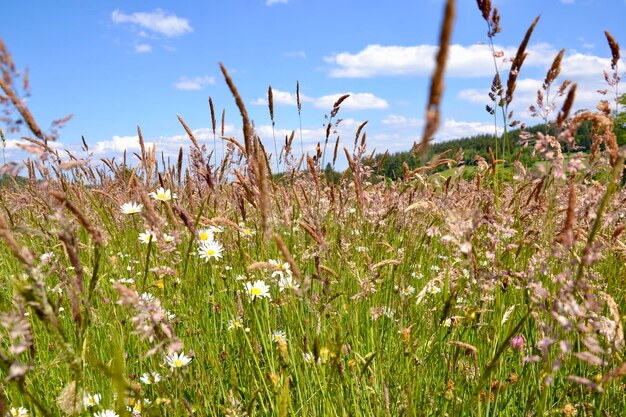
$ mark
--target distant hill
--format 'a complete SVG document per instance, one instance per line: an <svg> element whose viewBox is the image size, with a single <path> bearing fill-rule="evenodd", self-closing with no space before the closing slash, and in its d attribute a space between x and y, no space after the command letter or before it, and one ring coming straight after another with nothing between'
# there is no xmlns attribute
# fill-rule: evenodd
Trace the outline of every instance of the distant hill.
<svg viewBox="0 0 626 417"><path fill-rule="evenodd" d="M422 165L425 161L429 161L432 156L451 150L450 157L454 157L458 150L462 149L464 153L464 164L469 165L476 165L475 159L477 155L489 160L489 151L490 147L495 153L496 145L496 139L494 135L483 134L469 137L465 137L448 141L431 144L428 153L424 158L420 158L411 151L407 151L390 154L376 154L367 165L375 166L378 173L392 179L402 178L403 172L403 164L406 163L410 169L414 169ZM532 145L525 147L518 145L521 129L514 129L508 132L512 158L516 155L520 148L522 148L520 159L523 164L530 164L537 161L532 155ZM580 127L576 135L576 142L581 151L588 151L591 143L590 138L591 124L585 121ZM548 129L543 125L536 125L524 129L528 132L535 133L540 132L545 134ZM499 136L498 141L499 154L502 155L503 138ZM556 134L552 127L550 134Z"/></svg>

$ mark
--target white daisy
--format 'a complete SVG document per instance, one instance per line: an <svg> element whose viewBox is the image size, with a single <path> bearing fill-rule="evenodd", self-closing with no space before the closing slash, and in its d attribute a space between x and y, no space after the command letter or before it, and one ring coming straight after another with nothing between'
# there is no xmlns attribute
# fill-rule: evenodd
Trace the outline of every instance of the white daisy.
<svg viewBox="0 0 626 417"><path fill-rule="evenodd" d="M157 241L157 238L155 234L148 230L144 231L146 232L140 233L139 237L139 241L144 244L146 244Z"/></svg>
<svg viewBox="0 0 626 417"><path fill-rule="evenodd" d="M130 202L126 202L128 203L124 203L121 207L121 212L124 214L134 214L139 213L143 210L143 205L141 204Z"/></svg>
<svg viewBox="0 0 626 417"><path fill-rule="evenodd" d="M286 289L295 290L299 288L299 284L295 281L291 275L287 275L281 277L278 283L280 292L284 291Z"/></svg>
<svg viewBox="0 0 626 417"><path fill-rule="evenodd" d="M148 193L152 198L156 200L165 202L166 201L170 201L172 198L175 199L177 198L177 195L171 193L170 189L164 189L163 187L159 187L155 192Z"/></svg>
<svg viewBox="0 0 626 417"><path fill-rule="evenodd" d="M157 383L162 379L160 374L156 372L152 371L154 372L147 372L143 374L140 378L140 380L143 384L149 385Z"/></svg>
<svg viewBox="0 0 626 417"><path fill-rule="evenodd" d="M284 331L275 330L272 334L272 340L277 343L281 344L282 343L286 343L287 341L286 335Z"/></svg>
<svg viewBox="0 0 626 417"><path fill-rule="evenodd" d="M256 298L260 298L264 297L271 300L271 296L269 292L270 288L263 280L258 280L253 283L247 282L244 285L246 290L250 297L251 301Z"/></svg>
<svg viewBox="0 0 626 417"><path fill-rule="evenodd" d="M198 249L198 253L201 259L203 259L207 262L212 258L216 259L220 259L222 257L222 253L223 249L222 245L217 242L213 241L203 242Z"/></svg>
<svg viewBox="0 0 626 417"><path fill-rule="evenodd" d="M239 318L234 318L229 321L228 330L236 329L244 327L243 326L243 321Z"/></svg>
<svg viewBox="0 0 626 417"><path fill-rule="evenodd" d="M214 240L214 232L209 228L205 228L198 231L198 238L200 242L200 243L204 243L213 242Z"/></svg>
<svg viewBox="0 0 626 417"><path fill-rule="evenodd" d="M239 230L240 235L244 237L248 237L248 238L256 234L256 231L248 227L243 223L239 223L240 231Z"/></svg>
<svg viewBox="0 0 626 417"><path fill-rule="evenodd" d="M164 233L163 236L163 238L166 243L170 243L174 241L174 236L170 235L166 233Z"/></svg>
<svg viewBox="0 0 626 417"><path fill-rule="evenodd" d="M23 407L20 406L19 408L12 407L10 410L10 415L16 417L21 416L19 417L24 417L29 416L29 413L27 409Z"/></svg>
<svg viewBox="0 0 626 417"><path fill-rule="evenodd" d="M102 411L94 413L94 417L119 417L119 416L116 412L112 410L107 409Z"/></svg>
<svg viewBox="0 0 626 417"><path fill-rule="evenodd" d="M101 395L98 393L92 395L88 394L83 397L83 403L86 408L90 408L100 404L101 399Z"/></svg>
<svg viewBox="0 0 626 417"><path fill-rule="evenodd" d="M191 362L192 358L188 357L183 353L173 353L175 354L165 356L165 360L168 365L173 368L181 368L187 366Z"/></svg>

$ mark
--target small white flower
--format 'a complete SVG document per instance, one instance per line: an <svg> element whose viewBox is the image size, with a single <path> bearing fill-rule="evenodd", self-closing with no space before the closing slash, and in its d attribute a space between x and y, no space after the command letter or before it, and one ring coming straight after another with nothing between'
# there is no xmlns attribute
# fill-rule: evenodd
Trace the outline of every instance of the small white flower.
<svg viewBox="0 0 626 417"><path fill-rule="evenodd" d="M170 201L172 198L175 199L177 198L177 195L171 193L170 189L164 189L163 187L159 187L156 192L152 192L148 194L155 200L166 202L164 201Z"/></svg>
<svg viewBox="0 0 626 417"><path fill-rule="evenodd" d="M187 366L191 362L192 358L188 357L183 353L173 353L175 354L165 356L165 360L168 365L173 368L181 368Z"/></svg>
<svg viewBox="0 0 626 417"><path fill-rule="evenodd" d="M163 238L166 243L170 243L174 241L174 236L170 235L166 233L164 233L163 236Z"/></svg>
<svg viewBox="0 0 626 417"><path fill-rule="evenodd" d="M54 253L52 252L48 252L43 254L40 256L40 261L43 263L47 263L54 257Z"/></svg>
<svg viewBox="0 0 626 417"><path fill-rule="evenodd" d="M83 403L86 408L90 408L100 404L101 399L101 395L98 393L92 395L88 394L83 397Z"/></svg>
<svg viewBox="0 0 626 417"><path fill-rule="evenodd" d="M29 413L27 409L21 406L18 408L12 407L10 410L10 412L11 416L18 417L18 416L23 417L29 416Z"/></svg>
<svg viewBox="0 0 626 417"><path fill-rule="evenodd" d="M119 417L119 416L115 411L108 409L102 411L94 413L94 417Z"/></svg>
<svg viewBox="0 0 626 417"><path fill-rule="evenodd" d="M292 273L290 268L290 264L286 262L285 263L281 263L278 261L270 258L269 263L271 264L276 268L272 273L271 277L273 278L277 276L283 277L286 275L290 276Z"/></svg>
<svg viewBox="0 0 626 417"><path fill-rule="evenodd" d="M140 233L139 237L139 241L144 244L146 244L157 241L157 238L155 234L148 230L144 231L146 232Z"/></svg>
<svg viewBox="0 0 626 417"><path fill-rule="evenodd" d="M287 342L287 340L286 335L284 331L275 330L274 332L273 330L272 337L273 341L279 344L283 344Z"/></svg>
<svg viewBox="0 0 626 417"><path fill-rule="evenodd" d="M162 379L160 374L156 372L152 371L154 372L147 372L143 374L140 378L140 380L143 384L149 385L157 383Z"/></svg>
<svg viewBox="0 0 626 417"><path fill-rule="evenodd" d="M126 215L139 213L143 210L143 205L138 203L126 202L128 203L124 203L121 207L121 212Z"/></svg>
<svg viewBox="0 0 626 417"><path fill-rule="evenodd" d="M251 301L256 298L260 298L264 297L271 300L271 296L269 292L270 287L262 280L258 280L253 283L247 282L244 285L246 290L250 297Z"/></svg>
<svg viewBox="0 0 626 417"><path fill-rule="evenodd" d="M250 237L256 234L256 231L248 227L243 223L241 223L239 224L240 230L239 232L241 236L246 237Z"/></svg>
<svg viewBox="0 0 626 417"><path fill-rule="evenodd" d="M198 231L198 239L200 243L204 243L213 242L214 240L214 232L209 228L205 228Z"/></svg>
<svg viewBox="0 0 626 417"><path fill-rule="evenodd" d="M452 323L452 322L451 318L446 318L448 319L445 319L442 325L445 327L451 327Z"/></svg>
<svg viewBox="0 0 626 417"><path fill-rule="evenodd" d="M222 256L223 249L222 245L217 242L213 241L209 241L207 242L202 242L198 250L198 253L201 259L204 259L207 263L211 258L219 260Z"/></svg>
<svg viewBox="0 0 626 417"><path fill-rule="evenodd" d="M244 327L243 326L243 321L239 318L234 318L229 321L228 330L236 329Z"/></svg>
<svg viewBox="0 0 626 417"><path fill-rule="evenodd" d="M299 284L295 281L291 275L287 275L281 277L278 283L280 292L284 291L286 289L295 290L299 288Z"/></svg>
<svg viewBox="0 0 626 417"><path fill-rule="evenodd" d="M140 295L140 299L147 303L153 302L155 299L154 295L145 292Z"/></svg>
<svg viewBox="0 0 626 417"><path fill-rule="evenodd" d="M433 285L428 289L428 293L431 294L437 294L441 292L441 289L435 285Z"/></svg>
<svg viewBox="0 0 626 417"><path fill-rule="evenodd" d="M415 292L415 288L409 285L403 289L402 290L402 295L405 296L410 296Z"/></svg>

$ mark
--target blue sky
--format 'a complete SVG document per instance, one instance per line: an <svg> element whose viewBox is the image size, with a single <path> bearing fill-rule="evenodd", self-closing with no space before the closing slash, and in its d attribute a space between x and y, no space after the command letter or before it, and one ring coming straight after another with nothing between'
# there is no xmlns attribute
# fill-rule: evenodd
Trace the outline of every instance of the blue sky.
<svg viewBox="0 0 626 417"><path fill-rule="evenodd" d="M443 10L443 0L333 0L313 0L89 1L82 0L52 1L3 1L0 33L18 68L29 67L32 94L27 103L41 126L46 128L52 120L71 114L75 115L62 131L57 144L81 156L80 139L84 134L94 158L118 155L124 150L137 151L136 125L141 125L145 140L171 156L190 144L175 115L180 114L203 142L213 145L208 97L214 101L219 120L222 109L226 109L226 134L241 138L240 117L217 65L221 61L229 70L269 151L273 149L271 124L266 103L268 85L274 89L276 130L279 143L289 131L300 129L295 101L296 80L300 82L303 105L302 124L306 150L311 150L324 136L324 114L328 114L336 97L351 92L338 116L344 119L337 132L348 147L359 124L368 119L368 150L406 151L421 136L425 104ZM608 30L622 46L626 45L626 0L491 0L500 11L502 31L495 38L496 48L511 58L535 15L542 15L530 43L528 59L519 76L514 103L517 119L534 124L527 110L556 53L566 47L560 80L571 79L579 84L576 108L592 108L601 97L595 91L606 87L602 71L610 68L610 54L603 31ZM442 124L436 140L493 132L493 118L483 110L493 75L493 61L487 46L486 25L473 0L459 0L442 110ZM9 134L6 159L20 158L16 145L21 134Z"/></svg>

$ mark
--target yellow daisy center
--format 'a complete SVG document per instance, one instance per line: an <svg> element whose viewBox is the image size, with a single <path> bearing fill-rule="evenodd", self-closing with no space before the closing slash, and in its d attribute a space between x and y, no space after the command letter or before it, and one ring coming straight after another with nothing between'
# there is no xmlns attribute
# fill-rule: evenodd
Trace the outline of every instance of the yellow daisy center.
<svg viewBox="0 0 626 417"><path fill-rule="evenodd" d="M251 290L251 294L256 295L260 295L262 294L262 290L260 288L254 287Z"/></svg>
<svg viewBox="0 0 626 417"><path fill-rule="evenodd" d="M172 362L175 367L181 367L183 366L183 362L180 360L176 360Z"/></svg>

